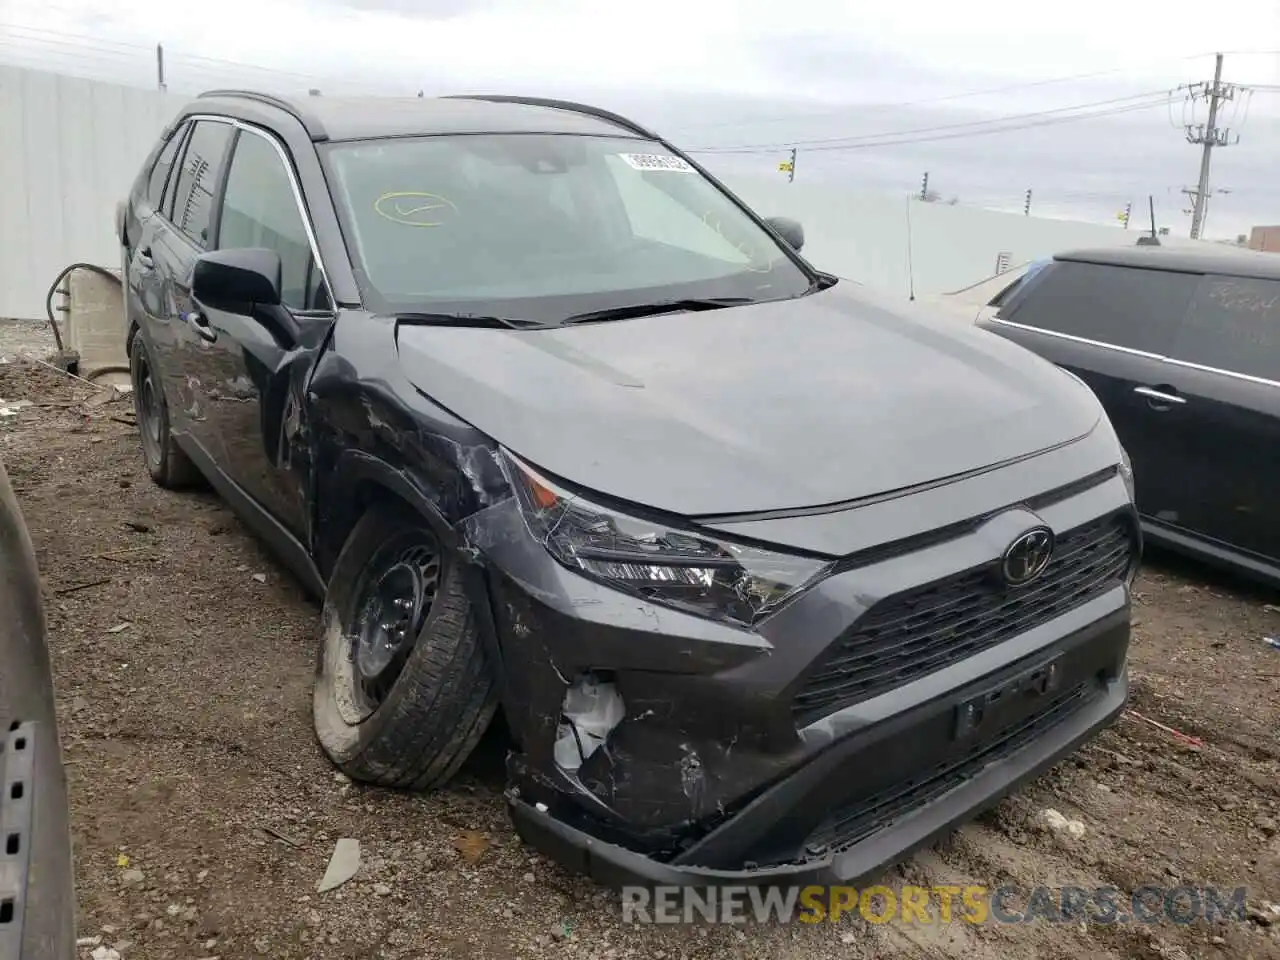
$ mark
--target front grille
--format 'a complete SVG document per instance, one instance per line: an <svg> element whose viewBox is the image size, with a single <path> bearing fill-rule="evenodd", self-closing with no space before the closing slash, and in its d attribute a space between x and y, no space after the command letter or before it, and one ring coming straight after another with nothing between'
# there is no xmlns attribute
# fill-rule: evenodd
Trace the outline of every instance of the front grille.
<svg viewBox="0 0 1280 960"><path fill-rule="evenodd" d="M793 699L793 714L801 725L843 707L865 700L962 660L1061 615L1124 582L1136 548L1132 524L1126 515L1113 515L1076 528L1058 537L1052 561L1038 580L1023 588L1010 588L994 581L989 564L888 598L875 605L830 648Z"/></svg>
<svg viewBox="0 0 1280 960"><path fill-rule="evenodd" d="M840 852L967 782L992 763L1008 757L1082 708L1098 689L1094 681L1087 681L1060 695L1033 714L1007 726L989 738L978 741L963 755L939 763L870 796L854 799L833 813L806 841L806 849Z"/></svg>

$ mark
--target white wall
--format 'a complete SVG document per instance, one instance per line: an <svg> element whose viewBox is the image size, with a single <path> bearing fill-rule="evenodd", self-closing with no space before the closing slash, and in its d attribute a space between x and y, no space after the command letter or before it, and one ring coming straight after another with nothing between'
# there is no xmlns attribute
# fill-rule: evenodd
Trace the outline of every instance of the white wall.
<svg viewBox="0 0 1280 960"><path fill-rule="evenodd" d="M115 204L123 198L159 132L180 107L182 99L156 92L0 65L0 318L45 318L45 292L63 266L80 260L118 268L119 257L114 234Z"/></svg>
<svg viewBox="0 0 1280 960"><path fill-rule="evenodd" d="M781 175L776 179L724 176L722 180L763 216L789 216L802 222L806 232L805 255L819 269L908 296L908 202L910 207L911 246L916 294L926 296L954 291L994 274L999 253L1009 252L1011 266L1073 248L1135 244L1140 232L1136 212L1129 231L1116 226L1050 219L907 199L905 194L898 197L834 189L828 183L787 183ZM1160 237L1163 246L1198 244L1186 238Z"/></svg>
<svg viewBox="0 0 1280 960"><path fill-rule="evenodd" d="M113 268L119 267L114 230L115 204L126 192L162 126L178 111L185 97L0 65L0 318L44 318L46 290L63 267L82 260ZM806 253L820 268L905 296L907 292L907 198L863 193L825 183L788 183L782 178L758 179L725 176L726 182L764 215L789 215L802 221L806 230ZM1013 265L1071 247L1135 243L1138 231L1103 225L1041 219L959 206L912 201L911 210L915 288L920 297L954 290L994 274L997 254L1008 251ZM1167 244L1195 243L1177 238L1161 238Z"/></svg>

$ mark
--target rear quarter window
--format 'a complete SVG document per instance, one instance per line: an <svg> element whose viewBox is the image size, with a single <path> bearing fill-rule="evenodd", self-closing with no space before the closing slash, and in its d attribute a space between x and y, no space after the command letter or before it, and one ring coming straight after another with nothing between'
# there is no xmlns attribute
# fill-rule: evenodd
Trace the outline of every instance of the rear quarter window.
<svg viewBox="0 0 1280 960"><path fill-rule="evenodd" d="M1050 332L1158 355L1167 354L1199 281L1199 275L1057 260L1043 269L1012 297L999 319Z"/></svg>
<svg viewBox="0 0 1280 960"><path fill-rule="evenodd" d="M154 210L162 210L162 203L167 183L181 144L186 134L189 124L184 124L175 130L160 150L156 160L150 171L147 182L146 197L149 204Z"/></svg>
<svg viewBox="0 0 1280 960"><path fill-rule="evenodd" d="M1173 358L1213 368L1280 382L1280 281L1207 275L1201 279L1170 354Z"/></svg>

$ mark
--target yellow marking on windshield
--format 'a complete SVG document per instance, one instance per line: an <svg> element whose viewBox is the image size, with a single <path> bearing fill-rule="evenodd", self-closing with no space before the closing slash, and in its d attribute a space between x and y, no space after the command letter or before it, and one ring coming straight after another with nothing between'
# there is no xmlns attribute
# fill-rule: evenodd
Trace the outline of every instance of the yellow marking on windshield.
<svg viewBox="0 0 1280 960"><path fill-rule="evenodd" d="M384 218L403 225L419 227L433 227L443 225L458 213L457 207L449 200L441 195L418 191L397 191L382 194L374 203L374 211Z"/></svg>

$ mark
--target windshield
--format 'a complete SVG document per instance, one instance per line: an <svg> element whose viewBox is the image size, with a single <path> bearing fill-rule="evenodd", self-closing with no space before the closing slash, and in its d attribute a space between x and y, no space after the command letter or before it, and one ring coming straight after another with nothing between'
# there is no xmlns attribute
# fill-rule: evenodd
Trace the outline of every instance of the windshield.
<svg viewBox="0 0 1280 960"><path fill-rule="evenodd" d="M806 293L811 280L783 249L732 201L690 165L655 142L640 139L568 135L508 134L385 139L331 144L324 154L363 294L371 307L386 312L424 312L495 316L554 323L572 316L669 299L782 299Z"/></svg>

